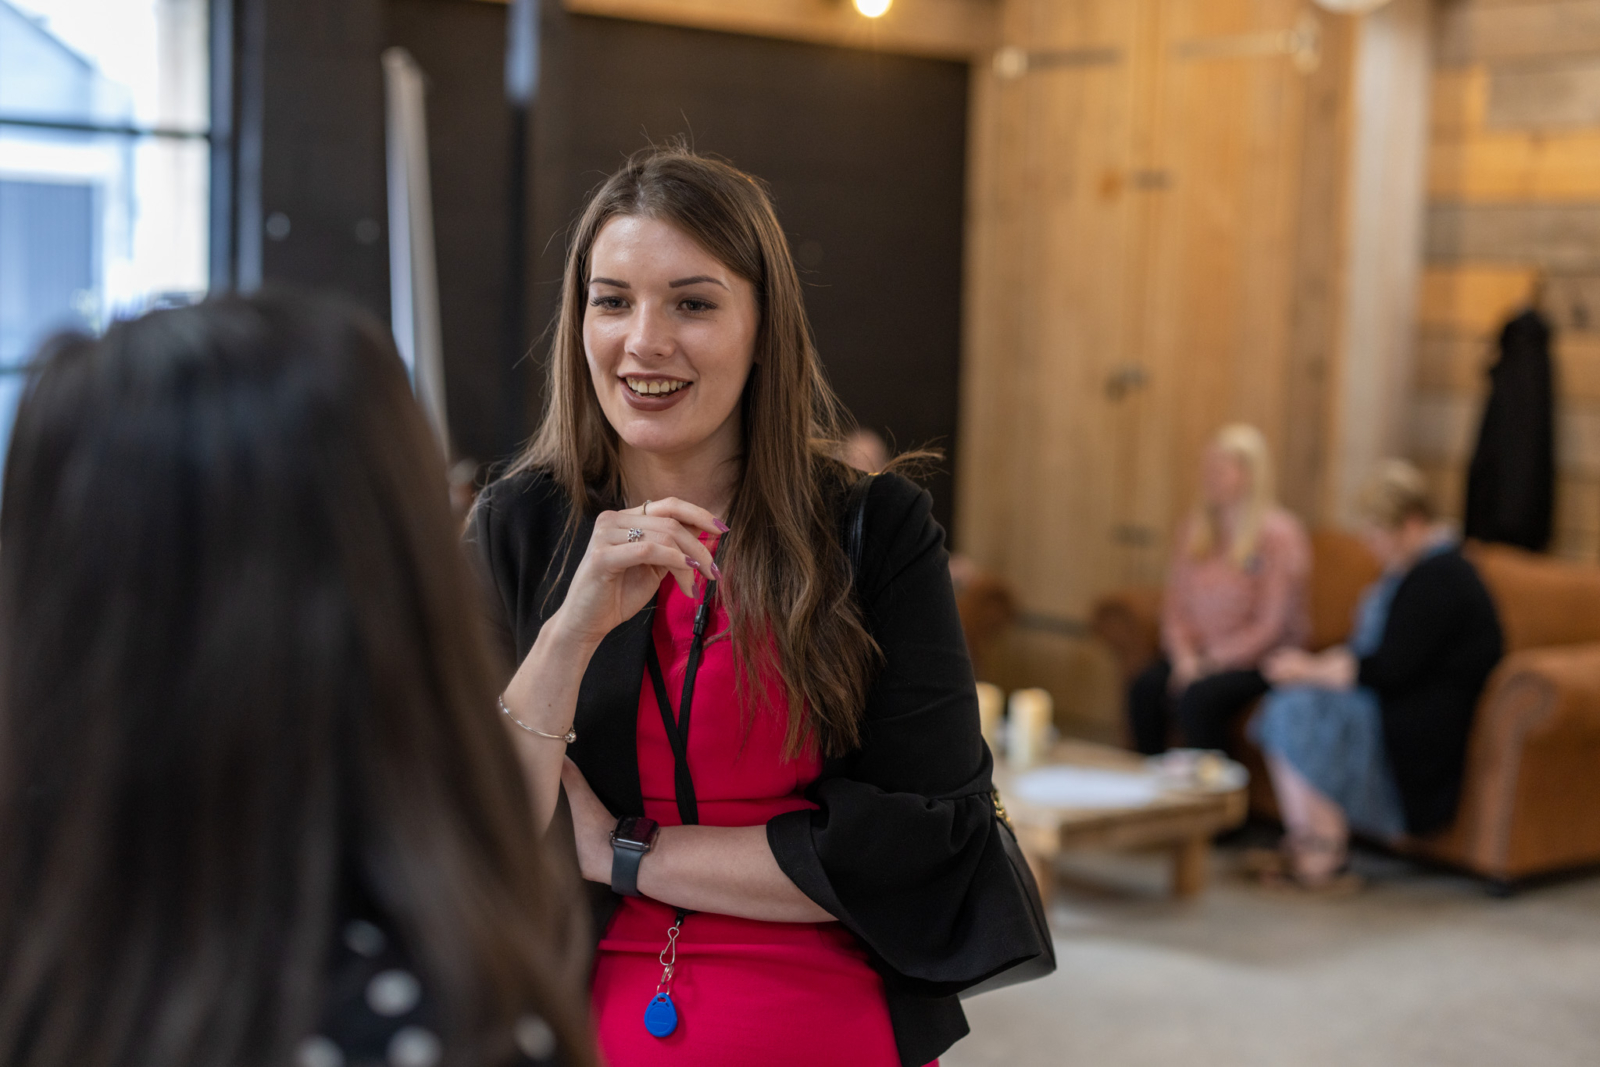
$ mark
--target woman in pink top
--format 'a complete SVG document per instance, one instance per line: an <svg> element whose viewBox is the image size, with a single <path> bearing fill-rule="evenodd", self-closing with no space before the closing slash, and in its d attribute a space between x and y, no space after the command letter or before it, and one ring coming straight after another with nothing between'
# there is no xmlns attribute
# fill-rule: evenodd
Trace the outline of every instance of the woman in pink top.
<svg viewBox="0 0 1600 1067"><path fill-rule="evenodd" d="M1151 755L1166 750L1174 717L1184 745L1217 750L1226 747L1231 720L1269 688L1257 665L1273 649L1302 646L1310 633L1306 590L1310 558L1309 542L1301 522L1275 503L1269 450L1262 434L1252 426L1236 424L1223 428L1207 448L1202 465L1202 504L1180 530L1164 599L1162 626L1163 657L1136 678L1129 695L1130 730L1137 750Z"/></svg>

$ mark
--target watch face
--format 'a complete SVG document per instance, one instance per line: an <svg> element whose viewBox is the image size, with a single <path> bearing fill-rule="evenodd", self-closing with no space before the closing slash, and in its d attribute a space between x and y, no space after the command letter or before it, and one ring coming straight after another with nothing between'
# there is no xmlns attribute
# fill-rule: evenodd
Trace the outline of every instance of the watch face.
<svg viewBox="0 0 1600 1067"><path fill-rule="evenodd" d="M652 844L658 830L658 825L655 820L644 817L624 817L619 823L613 834L614 843L643 849Z"/></svg>

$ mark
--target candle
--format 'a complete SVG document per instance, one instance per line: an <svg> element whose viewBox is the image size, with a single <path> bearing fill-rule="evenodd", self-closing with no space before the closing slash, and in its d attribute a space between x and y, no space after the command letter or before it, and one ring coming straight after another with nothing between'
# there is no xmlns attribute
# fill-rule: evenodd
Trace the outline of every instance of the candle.
<svg viewBox="0 0 1600 1067"><path fill-rule="evenodd" d="M1053 702L1049 692L1040 688L1017 690L1010 695L1007 734L1007 754L1010 765L1018 769L1030 766L1041 759L1045 754L1048 743L1048 736L1053 720Z"/></svg>

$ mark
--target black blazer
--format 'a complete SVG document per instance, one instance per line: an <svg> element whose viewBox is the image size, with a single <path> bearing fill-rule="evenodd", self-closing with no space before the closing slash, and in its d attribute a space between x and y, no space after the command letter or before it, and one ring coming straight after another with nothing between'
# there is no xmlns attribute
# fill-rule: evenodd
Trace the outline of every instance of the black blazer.
<svg viewBox="0 0 1600 1067"><path fill-rule="evenodd" d="M991 814L991 757L980 733L973 676L951 585L943 531L932 518L930 495L902 477L886 475L876 478L867 496L861 570L856 582L867 626L885 655L867 700L862 748L827 762L806 796L819 807L780 815L767 824L768 839L778 863L799 888L860 938L885 982L889 1013L903 1065L923 1067L969 1031L956 992L1039 951L1025 901L1019 895ZM593 525L593 514L583 516L571 561L565 563L566 494L541 472L527 472L495 482L484 491L469 531L492 578L511 653L520 663L545 620L558 608ZM643 814L635 727L651 619L648 607L604 638L581 683L575 726L579 738L568 750L600 798L618 815ZM619 900L607 887L590 883L598 936ZM844 486L834 494L842 535Z"/></svg>
<svg viewBox="0 0 1600 1067"><path fill-rule="evenodd" d="M1494 603L1472 564L1454 548L1418 562L1396 588L1379 648L1359 664L1359 683L1377 692L1382 710L1385 738L1410 833L1426 834L1448 827L1457 809L1469 736L1483 687L1502 654L1503 638Z"/></svg>

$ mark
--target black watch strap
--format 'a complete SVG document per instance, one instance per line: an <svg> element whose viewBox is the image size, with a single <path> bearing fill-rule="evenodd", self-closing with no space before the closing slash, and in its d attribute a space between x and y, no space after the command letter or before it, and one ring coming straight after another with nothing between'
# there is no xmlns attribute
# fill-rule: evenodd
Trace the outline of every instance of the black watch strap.
<svg viewBox="0 0 1600 1067"><path fill-rule="evenodd" d="M617 893L629 896L640 896L637 886L638 870L646 851L636 848L630 848L613 841L613 858L611 876L611 887Z"/></svg>

